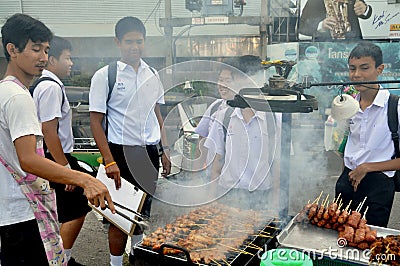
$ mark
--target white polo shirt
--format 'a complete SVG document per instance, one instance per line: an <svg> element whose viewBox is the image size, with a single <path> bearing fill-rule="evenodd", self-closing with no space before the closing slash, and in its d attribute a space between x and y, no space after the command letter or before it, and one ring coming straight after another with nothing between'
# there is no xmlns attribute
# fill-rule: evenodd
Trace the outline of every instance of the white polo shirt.
<svg viewBox="0 0 400 266"><path fill-rule="evenodd" d="M35 105L31 96L28 90L13 82L5 81L7 82L0 82L0 154L5 161L16 171L22 176L26 175L20 165L13 142L20 137L29 135L33 135L37 136L37 146L42 145L42 136L41 127L37 117ZM0 226L14 224L34 219L34 215L26 198L18 184L5 167L0 162ZM9 76L4 80L12 80L16 78Z"/></svg>
<svg viewBox="0 0 400 266"><path fill-rule="evenodd" d="M205 112L196 128L195 129L195 133L196 133L203 137L207 137L211 128L212 122L214 121L216 112L223 109L227 107L227 105L226 100L221 99L217 99L212 103L210 105ZM217 105L218 103L219 105L215 113L211 114L211 111L215 105Z"/></svg>
<svg viewBox="0 0 400 266"><path fill-rule="evenodd" d="M215 148L217 154L225 155L224 163L219 180L219 184L224 187L228 188L235 187L252 191L256 189L264 190L271 188L271 179L274 161L280 159L277 158L281 131L281 118L279 114L274 114L262 112L256 112L252 119L246 124L239 108L235 108L233 112L227 129L226 145L224 141L223 121L227 108L218 112L207 139L204 146L212 150ZM276 129L269 131L275 133L269 133L268 128L272 126ZM266 118L268 114L271 118L269 124ZM274 124L270 125L273 120Z"/></svg>
<svg viewBox="0 0 400 266"><path fill-rule="evenodd" d="M367 162L380 162L390 160L394 153L394 146L388 124L387 114L388 108L388 103L390 92L386 90L379 90L372 104L363 111L360 109L350 120L350 131L344 153L344 162L345 166L352 170L361 164ZM386 171L385 174L390 177L394 176L395 171ZM398 111L400 114L400 105L398 105ZM359 94L356 99L359 101Z"/></svg>
<svg viewBox="0 0 400 266"><path fill-rule="evenodd" d="M141 59L137 74L132 66L119 61L117 63L117 75L115 84L109 101L107 106L106 100L109 92L108 83L108 66L103 67L96 72L92 78L89 96L89 111L107 114L108 124L108 140L114 144L133 145L150 145L158 143L161 138L159 124L154 109L156 104L164 104L164 90L157 72L153 73L149 66Z"/></svg>
<svg viewBox="0 0 400 266"><path fill-rule="evenodd" d="M74 141L72 129L72 117L69 102L65 93L65 87L59 78L53 73L47 70L43 70L42 76L49 77L53 79L60 84L62 88L57 84L55 82L46 80L39 83L35 89L33 94L33 98L37 109L37 113L39 120L41 123L50 121L56 118L58 119L58 134L64 153L70 153L73 151ZM64 103L62 103L64 97Z"/></svg>

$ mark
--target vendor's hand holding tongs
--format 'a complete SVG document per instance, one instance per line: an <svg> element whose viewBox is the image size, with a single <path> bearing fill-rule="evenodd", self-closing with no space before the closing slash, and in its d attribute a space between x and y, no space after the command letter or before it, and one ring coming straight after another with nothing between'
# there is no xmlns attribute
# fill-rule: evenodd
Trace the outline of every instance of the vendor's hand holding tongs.
<svg viewBox="0 0 400 266"><path fill-rule="evenodd" d="M113 202L115 206L135 214L135 218L139 219L137 220L131 219L131 218L116 209L116 213L127 220L140 226L143 231L149 228L149 217L145 216L138 212L134 210L128 208L114 201L115 202ZM109 210L110 209L107 203L106 206Z"/></svg>

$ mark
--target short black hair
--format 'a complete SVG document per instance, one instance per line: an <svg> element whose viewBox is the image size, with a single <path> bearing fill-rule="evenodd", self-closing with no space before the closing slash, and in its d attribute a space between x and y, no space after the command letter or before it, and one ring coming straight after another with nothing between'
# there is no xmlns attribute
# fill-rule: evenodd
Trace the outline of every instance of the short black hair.
<svg viewBox="0 0 400 266"><path fill-rule="evenodd" d="M54 36L51 42L50 41L50 45L49 54L48 52L49 57L52 56L58 59L61 55L63 51L63 50L67 50L72 51L72 46L70 42L66 39L58 36Z"/></svg>
<svg viewBox="0 0 400 266"><path fill-rule="evenodd" d="M45 24L38 20L33 18L29 15L17 13L8 18L2 28L1 27L2 42L6 59L9 63L10 59L10 55L7 51L6 46L9 42L10 43L14 44L17 49L21 52L25 49L25 47L29 40L36 43L39 42L51 42L53 35L51 31Z"/></svg>
<svg viewBox="0 0 400 266"><path fill-rule="evenodd" d="M134 32L133 31L142 33L144 38L146 37L146 31L145 27L143 23L140 19L130 16L128 16L123 18L118 21L115 27L115 36L121 41L123 37L126 33L130 32Z"/></svg>
<svg viewBox="0 0 400 266"><path fill-rule="evenodd" d="M357 58L358 59L362 57L372 57L375 62L375 67L376 67L380 66L383 62L383 57L381 48L375 44L374 43L365 41L366 42L361 42L356 45L351 51L349 56L348 61L353 58Z"/></svg>

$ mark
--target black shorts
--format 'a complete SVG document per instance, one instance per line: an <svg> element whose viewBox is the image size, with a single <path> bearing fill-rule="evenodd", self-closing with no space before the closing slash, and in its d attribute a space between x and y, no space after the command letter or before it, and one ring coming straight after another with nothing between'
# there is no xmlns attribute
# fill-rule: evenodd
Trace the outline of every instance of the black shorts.
<svg viewBox="0 0 400 266"><path fill-rule="evenodd" d="M140 153L148 155L149 162L143 162L142 159L137 159L141 161L136 164L132 165L130 169L126 161L123 145L109 143L109 147L115 161L119 167L121 176L129 182L144 191L152 190L152 193L146 193L146 197L142 208L141 213L146 216L150 217L151 206L152 198L151 194L155 192L156 184L158 177L158 171L160 166L158 150L156 145L149 145L145 147L139 146L130 146L129 150L131 147L133 152L128 151L133 157L128 158L135 162L135 153L141 154ZM152 176L145 176L153 181L147 183L147 185L151 187L148 189L144 189L141 184L143 184L141 180L137 180L132 173L137 171L140 174L134 175L136 176L145 177L140 173L147 172L145 173ZM147 167L153 168L148 171L143 171L143 168Z"/></svg>
<svg viewBox="0 0 400 266"><path fill-rule="evenodd" d="M47 266L49 265L47 260L45 251L42 240L41 240L38 227L36 220L31 220L20 223L0 227L0 239L1 243L0 264L3 266L29 266L33 265L38 266Z"/></svg>
<svg viewBox="0 0 400 266"><path fill-rule="evenodd" d="M58 222L63 223L68 222L86 215L91 209L88 205L88 201L86 197L83 193L83 189L80 187L76 187L73 192L69 192L65 191L65 186L67 185L51 182L51 187L55 189L56 194L56 198L58 217ZM79 166L78 162L76 158L69 154L65 154L66 157L72 169L87 173L89 173L86 170ZM53 160L52 156L48 153L46 153L46 158Z"/></svg>

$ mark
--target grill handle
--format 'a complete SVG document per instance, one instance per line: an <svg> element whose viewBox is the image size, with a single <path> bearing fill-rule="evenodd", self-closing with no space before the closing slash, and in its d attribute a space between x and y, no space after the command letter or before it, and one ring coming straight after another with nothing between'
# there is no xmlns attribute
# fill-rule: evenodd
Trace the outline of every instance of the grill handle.
<svg viewBox="0 0 400 266"><path fill-rule="evenodd" d="M158 252L160 256L164 256L164 252L163 254L164 248L170 248L182 251L185 255L188 263L192 263L189 252L186 248L181 247L171 244L167 243L163 243L162 245L161 243L160 250L159 248Z"/></svg>

